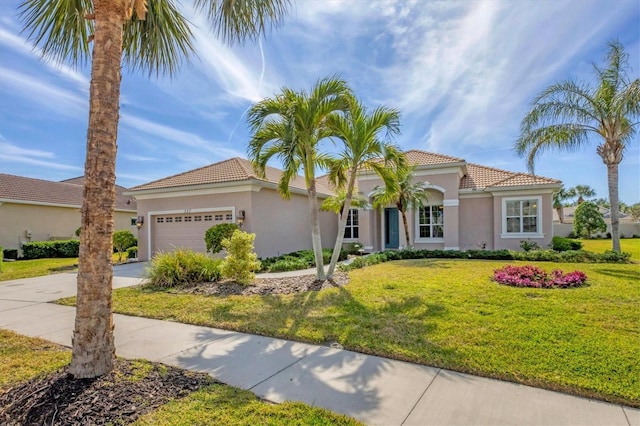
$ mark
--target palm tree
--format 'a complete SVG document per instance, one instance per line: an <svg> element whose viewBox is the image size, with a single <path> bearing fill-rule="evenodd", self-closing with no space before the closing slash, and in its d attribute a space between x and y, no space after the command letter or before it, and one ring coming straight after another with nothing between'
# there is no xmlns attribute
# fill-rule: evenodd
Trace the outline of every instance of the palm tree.
<svg viewBox="0 0 640 426"><path fill-rule="evenodd" d="M376 186L373 191L372 196L374 207L379 208L383 208L392 203L396 206L402 217L407 247L412 247L406 215L407 209L417 209L423 207L428 198L428 188L426 182L413 182L415 166L395 168L393 176L394 185Z"/></svg>
<svg viewBox="0 0 640 426"><path fill-rule="evenodd" d="M333 212L341 216L346 203L347 191L344 187L336 191L336 195L327 198L320 204L320 210L325 211ZM366 197L358 193L357 189L355 186L350 204L350 208L361 209L365 209L369 207L369 203Z"/></svg>
<svg viewBox="0 0 640 426"><path fill-rule="evenodd" d="M268 161L273 157L281 158L283 171L279 184L279 191L285 200L290 197L289 184L302 167L307 189L311 227L312 241L316 264L318 280L326 280L323 261L315 172L316 167L326 168L332 158L318 150L320 141L333 135L327 125L328 117L348 109L351 92L345 81L335 76L320 79L309 94L304 91L296 92L285 87L275 97L262 100L249 109L248 121L253 134L248 149L248 155L257 172L263 176Z"/></svg>
<svg viewBox="0 0 640 426"><path fill-rule="evenodd" d="M338 188L346 186L345 200L344 205L351 205L358 173L364 170L372 170L380 176L389 188L397 189L389 167L406 167L404 156L396 145L384 141L379 138L381 132L386 131L386 136L391 137L399 133L399 111L384 107L378 107L369 114L366 109L358 100L353 98L348 113L340 116L336 115L329 118L328 124L335 134L344 144L339 158L330 163L329 180ZM350 209L342 209L339 220L337 236L327 275L328 279L332 279L342 246L345 229Z"/></svg>
<svg viewBox="0 0 640 426"><path fill-rule="evenodd" d="M611 218L613 250L620 251L619 230L618 167L622 160L625 148L632 141L637 128L640 115L640 79L630 80L627 74L628 67L628 57L619 41L610 41L606 59L608 63L605 69L594 65L599 84L595 87L587 83L580 83L570 80L555 84L544 90L532 103L532 108L521 121L521 134L515 144L515 151L521 156L527 156L529 169L533 172L535 159L539 153L552 149L575 150L591 141L590 135L596 135L601 143L597 146L596 151L607 168L609 195L611 206Z"/></svg>
<svg viewBox="0 0 640 426"><path fill-rule="evenodd" d="M62 61L67 60L74 64L83 64L91 60L91 75L83 206L81 223L79 264L77 283L77 303L72 355L69 371L75 378L88 378L100 376L112 370L115 351L113 338L111 257L114 226L116 149L121 77L121 66L123 61L133 70L140 69L152 73L174 75L182 58L193 52L189 23L170 0L26 0L20 6L20 15L31 40L42 49L43 55ZM277 24L288 9L289 2L285 0L272 0L260 2L239 2L231 0L195 0L196 9L207 16L220 37L230 42L259 37L270 23ZM94 45L91 54L89 47L91 40Z"/></svg>
<svg viewBox="0 0 640 426"><path fill-rule="evenodd" d="M575 188L565 189L563 185L560 189L556 190L553 194L553 208L556 209L560 223L564 223L564 206L563 202L576 196Z"/></svg>
<svg viewBox="0 0 640 426"><path fill-rule="evenodd" d="M585 197L592 197L596 195L595 190L593 190L590 186L586 185L575 185L577 186L572 189L574 194L573 197L578 196L577 204L579 205L580 204L585 201Z"/></svg>

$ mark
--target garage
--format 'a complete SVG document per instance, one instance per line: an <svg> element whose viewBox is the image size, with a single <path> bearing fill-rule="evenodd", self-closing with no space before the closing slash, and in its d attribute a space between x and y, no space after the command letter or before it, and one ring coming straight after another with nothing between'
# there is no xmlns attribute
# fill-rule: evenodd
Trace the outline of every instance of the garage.
<svg viewBox="0 0 640 426"><path fill-rule="evenodd" d="M223 223L230 223L234 221L234 216L232 210L225 210L223 211L207 211L194 213L168 214L156 214L151 216L151 244L153 253L162 252L169 252L179 248L188 248L200 252L206 252L206 247L204 237L206 231L212 226Z"/></svg>

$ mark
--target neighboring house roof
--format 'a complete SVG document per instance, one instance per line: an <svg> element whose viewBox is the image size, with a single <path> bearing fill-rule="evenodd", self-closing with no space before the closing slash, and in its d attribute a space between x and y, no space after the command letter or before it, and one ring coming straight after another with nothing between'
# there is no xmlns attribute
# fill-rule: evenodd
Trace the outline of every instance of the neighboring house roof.
<svg viewBox="0 0 640 426"><path fill-rule="evenodd" d="M148 190L160 190L210 184L241 183L255 181L263 182L278 185L282 174L281 170L268 166L266 167L264 178L258 176L253 167L250 161L238 157L230 159L147 183L129 189L130 193ZM301 176L296 176L290 183L290 187L297 189L306 191L305 179ZM316 190L320 193L331 194L332 192L321 183Z"/></svg>
<svg viewBox="0 0 640 426"><path fill-rule="evenodd" d="M37 204L71 206L81 208L83 197L83 188L82 184L75 183L79 179L83 180L83 178L75 178L67 181L58 182L12 175L6 174L0 174L0 201L11 202L9 201ZM132 197L123 195L125 188L117 185L116 192L116 210L136 211L136 202Z"/></svg>
<svg viewBox="0 0 640 426"><path fill-rule="evenodd" d="M439 154L418 150L411 150L404 152L409 164L414 165L420 166L429 165L440 165L452 163L465 163L465 160L461 158L455 157Z"/></svg>

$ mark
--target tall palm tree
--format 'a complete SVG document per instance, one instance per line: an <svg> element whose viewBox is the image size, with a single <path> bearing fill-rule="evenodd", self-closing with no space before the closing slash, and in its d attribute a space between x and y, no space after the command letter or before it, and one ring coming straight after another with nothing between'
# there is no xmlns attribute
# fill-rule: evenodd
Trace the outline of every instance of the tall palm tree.
<svg viewBox="0 0 640 426"><path fill-rule="evenodd" d="M607 65L603 68L594 65L598 82L595 87L588 83L580 83L570 80L552 85L534 99L531 109L521 121L521 134L515 144L515 151L521 156L527 156L529 169L533 172L535 159L539 153L552 149L575 150L591 141L590 135L595 135L600 142L595 150L607 168L609 195L611 206L611 221L613 250L620 251L619 230L618 167L622 161L625 148L632 141L637 129L640 112L640 79L631 80L628 76L628 57L619 41L610 41L606 57Z"/></svg>
<svg viewBox="0 0 640 426"><path fill-rule="evenodd" d="M81 65L91 60L91 75L83 205L82 210L76 315L70 373L77 378L97 377L112 371L115 352L113 337L111 256L114 226L116 145L119 111L121 68L123 61L133 70L141 69L152 74L174 74L182 58L193 52L189 23L171 0L25 0L20 7L20 14L25 28L34 44L41 47L44 56ZM195 8L206 15L219 36L230 42L259 37L271 23L277 24L288 9L289 0L270 0L259 2L241 2L230 0L194 0ZM92 40L94 49L90 52L89 45Z"/></svg>
<svg viewBox="0 0 640 426"><path fill-rule="evenodd" d="M585 197L592 197L596 195L596 192L590 186L586 185L576 185L572 190L574 194L573 197L578 196L578 198L577 203L580 204L585 201Z"/></svg>
<svg viewBox="0 0 640 426"><path fill-rule="evenodd" d="M575 188L566 189L563 185L560 189L556 190L553 194L553 208L556 209L560 223L564 223L564 201L576 197Z"/></svg>
<svg viewBox="0 0 640 426"><path fill-rule="evenodd" d="M328 121L328 125L343 143L341 154L338 158L330 163L329 179L337 188L346 187L344 206L351 205L358 173L364 170L372 170L381 177L389 188L397 188L396 184L390 171L390 167L405 167L405 158L397 146L380 138L380 134L384 131L387 138L392 137L399 133L399 112L394 109L383 107L376 108L369 114L366 109L358 100L353 98L347 114L331 116ZM327 275L327 279L332 279L342 246L345 229L350 209L342 209L339 220L337 236Z"/></svg>
<svg viewBox="0 0 640 426"><path fill-rule="evenodd" d="M413 182L415 166L411 167L401 167L393 169L393 185L377 186L373 189L372 198L374 207L379 208L383 208L391 203L396 206L402 217L407 247L412 247L406 214L407 209L420 209L428 199L428 188L426 182Z"/></svg>
<svg viewBox="0 0 640 426"><path fill-rule="evenodd" d="M309 94L304 91L297 92L284 87L275 97L262 100L249 109L248 122L253 134L249 144L248 155L258 173L264 175L267 163L272 157L280 158L283 165L283 172L279 185L279 191L285 200L290 197L289 183L302 169L307 189L311 227L312 241L316 264L318 280L326 280L323 261L315 171L316 167L326 168L332 159L318 149L320 141L333 135L327 125L328 118L348 109L351 92L345 81L333 75L319 80Z"/></svg>

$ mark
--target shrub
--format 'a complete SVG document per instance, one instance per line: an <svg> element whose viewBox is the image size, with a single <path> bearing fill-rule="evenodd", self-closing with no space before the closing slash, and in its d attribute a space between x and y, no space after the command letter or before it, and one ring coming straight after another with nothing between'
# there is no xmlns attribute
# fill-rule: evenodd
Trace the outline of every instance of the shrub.
<svg viewBox="0 0 640 426"><path fill-rule="evenodd" d="M137 246L133 246L126 249L127 257L127 259L133 259L138 257L138 248Z"/></svg>
<svg viewBox="0 0 640 426"><path fill-rule="evenodd" d="M557 288L577 287L583 285L587 278L582 271L575 271L565 274L560 270L555 270L548 274L540 268L531 265L523 266L515 266L509 265L494 271L493 280L501 284L519 287L550 288L559 287Z"/></svg>
<svg viewBox="0 0 640 426"><path fill-rule="evenodd" d="M221 272L224 277L233 279L240 284L249 284L256 277L254 272L260 270L261 264L257 259L257 255L253 251L254 248L253 243L255 239L255 234L251 234L240 230L235 230L230 238L226 238L222 240L222 246L226 249L228 254L221 265Z"/></svg>
<svg viewBox="0 0 640 426"><path fill-rule="evenodd" d="M558 236L553 236L551 244L551 249L555 251L562 252L570 250L582 250L582 243L571 239Z"/></svg>
<svg viewBox="0 0 640 426"><path fill-rule="evenodd" d="M17 260L18 258L18 249L4 249L3 251L2 249L3 257L4 259L8 259ZM1 251L1 247L0 249Z"/></svg>
<svg viewBox="0 0 640 426"><path fill-rule="evenodd" d="M188 249L177 249L173 252L158 253L151 261L151 266L145 271L151 285L163 287L173 287L193 285L204 282L218 281L220 278L220 265L222 261L219 259L213 259L202 253L198 253Z"/></svg>
<svg viewBox="0 0 640 426"><path fill-rule="evenodd" d="M137 240L131 231L127 230L120 230L113 233L113 245L114 249L118 252L118 262L122 262L122 254L130 247L137 246Z"/></svg>
<svg viewBox="0 0 640 426"><path fill-rule="evenodd" d="M75 235L76 237L80 237L81 229L81 227L78 227L75 231Z"/></svg>
<svg viewBox="0 0 640 426"><path fill-rule="evenodd" d="M520 248L524 251L526 252L534 250L539 250L540 248L537 242L529 240L524 240L520 241Z"/></svg>
<svg viewBox="0 0 640 426"><path fill-rule="evenodd" d="M299 258L290 256L285 256L284 258L276 261L269 266L267 270L270 272L276 272L291 271L305 269L309 268L309 263L304 259Z"/></svg>
<svg viewBox="0 0 640 426"><path fill-rule="evenodd" d="M573 228L576 234L590 238L594 232L606 232L607 227L602 214L599 209L598 206L593 203L584 201L583 203L579 204L574 213L574 223Z"/></svg>
<svg viewBox="0 0 640 426"><path fill-rule="evenodd" d="M346 251L348 255L359 255L363 253L360 250L363 248L362 244L358 242L351 242L346 245L345 251Z"/></svg>
<svg viewBox="0 0 640 426"><path fill-rule="evenodd" d="M205 240L207 252L210 252L214 254L219 253L223 248L222 241L231 237L234 231L239 229L237 225L233 223L223 223L214 226L208 229L205 234L204 240Z"/></svg>
<svg viewBox="0 0 640 426"><path fill-rule="evenodd" d="M58 241L45 241L24 243L22 247L24 260L25 259L56 258L67 258L78 257L79 249L79 240L62 240Z"/></svg>

